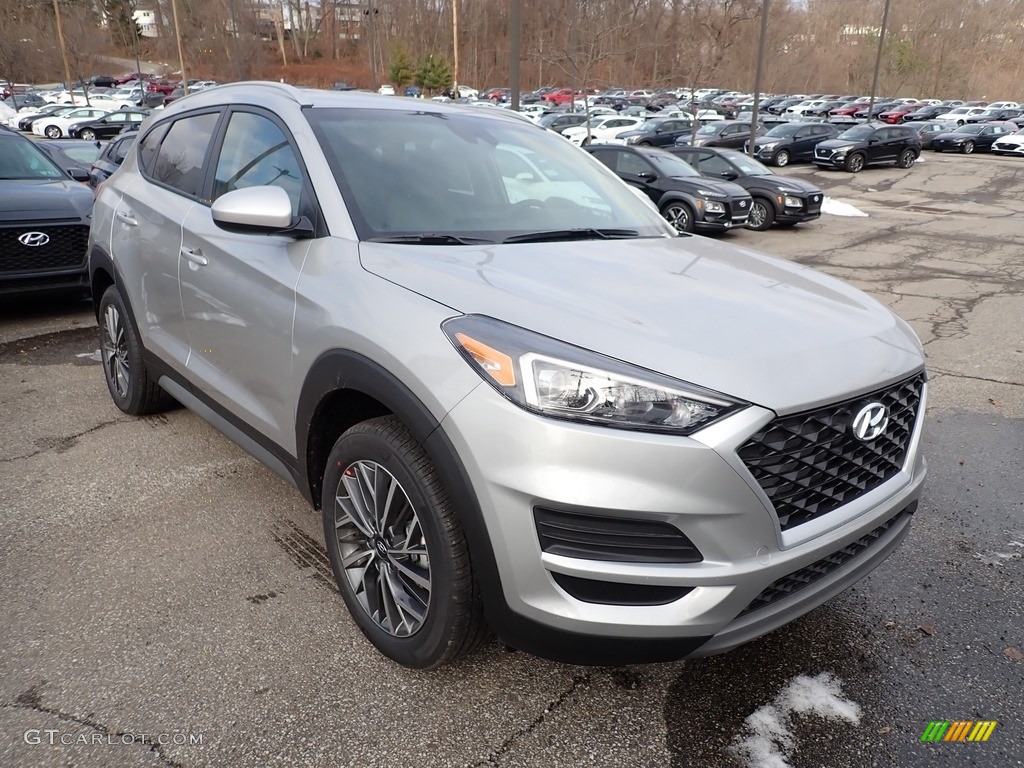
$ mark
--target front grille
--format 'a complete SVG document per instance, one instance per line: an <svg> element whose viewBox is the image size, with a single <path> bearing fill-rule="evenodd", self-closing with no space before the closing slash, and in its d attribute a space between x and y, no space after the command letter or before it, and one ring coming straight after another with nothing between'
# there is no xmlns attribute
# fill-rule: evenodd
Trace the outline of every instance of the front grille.
<svg viewBox="0 0 1024 768"><path fill-rule="evenodd" d="M918 414L925 378L923 372L888 388L818 409L778 418L766 425L738 450L739 456L771 501L783 531L813 520L862 496L895 476L903 467ZM861 441L852 432L853 420L863 405L878 401L888 408L889 422L883 434L871 441Z"/></svg>
<svg viewBox="0 0 1024 768"><path fill-rule="evenodd" d="M858 556L870 547L888 531L912 513L913 508L908 508L860 538L848 544L839 550L807 566L776 580L762 591L738 616L742 616L768 606L793 594L825 577Z"/></svg>
<svg viewBox="0 0 1024 768"><path fill-rule="evenodd" d="M808 213L816 213L820 212L823 199L823 194L812 194L807 197L806 209Z"/></svg>
<svg viewBox="0 0 1024 768"><path fill-rule="evenodd" d="M603 561L641 563L683 563L700 562L703 558L691 541L676 527L664 522L600 516L584 513L559 511L537 507L534 511L536 527L542 551L561 556Z"/></svg>
<svg viewBox="0 0 1024 768"><path fill-rule="evenodd" d="M0 273L38 272L79 267L84 265L87 248L89 227L81 224L72 225L30 222L12 226L0 227ZM23 245L18 238L28 233L42 233L49 237L49 243L34 247Z"/></svg>

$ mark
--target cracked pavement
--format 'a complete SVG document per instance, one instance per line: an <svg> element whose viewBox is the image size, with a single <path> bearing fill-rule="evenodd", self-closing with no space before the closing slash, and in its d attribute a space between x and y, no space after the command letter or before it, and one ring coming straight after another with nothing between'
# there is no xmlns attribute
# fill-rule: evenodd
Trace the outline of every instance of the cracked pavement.
<svg viewBox="0 0 1024 768"><path fill-rule="evenodd" d="M64 299L0 304L0 711L0 766L212 766L654 766L734 768L726 749L748 715L771 700L794 675L834 672L863 713L860 725L799 719L792 766L967 765L996 768L1024 765L1024 653L1024 544L1024 163L1009 159L928 154L913 170L870 169L856 176L797 165L784 172L813 180L830 195L870 214L868 218L827 217L796 229L734 233L725 239L829 272L867 290L910 322L925 343L931 375L926 447L932 474L910 536L897 553L865 581L793 624L725 656L673 664L589 669L540 661L492 642L460 664L426 674L398 668L373 652L344 612L324 557L319 519L283 481L184 409L136 421L113 408L92 353L99 343L88 305ZM920 744L918 737L929 720L997 720L999 725L985 744ZM119 743L130 734L201 734L202 744ZM84 737L87 745L28 744L23 734L31 728Z"/></svg>

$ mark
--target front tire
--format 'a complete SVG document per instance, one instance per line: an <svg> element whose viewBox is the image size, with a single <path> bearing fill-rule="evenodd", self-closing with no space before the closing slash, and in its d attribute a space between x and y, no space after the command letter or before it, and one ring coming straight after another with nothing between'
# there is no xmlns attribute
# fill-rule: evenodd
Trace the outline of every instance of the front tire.
<svg viewBox="0 0 1024 768"><path fill-rule="evenodd" d="M970 154L974 152L975 146L973 141L967 141L961 146L960 150L962 154Z"/></svg>
<svg viewBox="0 0 1024 768"><path fill-rule="evenodd" d="M773 160L774 165L778 167L786 167L790 161L790 154L788 150L782 149L775 156Z"/></svg>
<svg viewBox="0 0 1024 768"><path fill-rule="evenodd" d="M91 129L85 128L80 133L80 137L84 140L89 141L93 141L97 138L95 132Z"/></svg>
<svg viewBox="0 0 1024 768"><path fill-rule="evenodd" d="M477 646L486 634L482 605L469 556L468 545L449 496L426 452L397 417L387 416L365 421L350 428L337 440L329 456L323 483L322 508L325 539L332 568L346 606L360 630L381 653L404 666L420 669L437 667L459 658Z"/></svg>
<svg viewBox="0 0 1024 768"><path fill-rule="evenodd" d="M695 229L694 213L687 203L679 201L675 201L669 203L662 208L661 215L681 233L693 233Z"/></svg>
<svg viewBox="0 0 1024 768"><path fill-rule="evenodd" d="M764 197L754 197L752 203L747 225L748 228L755 231L765 231L771 227L775 217L775 212L774 207L770 200Z"/></svg>
<svg viewBox="0 0 1024 768"><path fill-rule="evenodd" d="M906 149L901 154L897 162L897 166L902 169L908 169L912 168L916 160L916 155L914 151L910 149Z"/></svg>
<svg viewBox="0 0 1024 768"><path fill-rule="evenodd" d="M43 130L46 136L51 139L56 139L61 137L62 133L61 129L54 125L50 125L52 126L48 126Z"/></svg>
<svg viewBox="0 0 1024 768"><path fill-rule="evenodd" d="M847 157L844 166L846 171L852 173L858 173L864 168L865 162L864 154L858 153L854 153Z"/></svg>
<svg viewBox="0 0 1024 768"><path fill-rule="evenodd" d="M110 285L102 296L99 311L99 320L101 328L101 360L109 393L115 405L122 411L130 415L139 416L165 410L173 405L173 401L149 373L144 363L142 343L133 321L117 288Z"/></svg>

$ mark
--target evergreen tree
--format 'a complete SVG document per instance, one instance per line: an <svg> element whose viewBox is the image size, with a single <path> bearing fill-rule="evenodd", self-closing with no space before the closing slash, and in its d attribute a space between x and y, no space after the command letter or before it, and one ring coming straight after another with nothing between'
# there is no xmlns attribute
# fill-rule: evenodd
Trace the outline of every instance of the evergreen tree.
<svg viewBox="0 0 1024 768"><path fill-rule="evenodd" d="M429 54L423 59L415 76L415 83L424 90L429 93L450 88L453 82L451 72L445 59Z"/></svg>
<svg viewBox="0 0 1024 768"><path fill-rule="evenodd" d="M417 74L410 59L403 45L396 45L392 53L389 74L390 80L396 89L396 91L400 91L414 79Z"/></svg>

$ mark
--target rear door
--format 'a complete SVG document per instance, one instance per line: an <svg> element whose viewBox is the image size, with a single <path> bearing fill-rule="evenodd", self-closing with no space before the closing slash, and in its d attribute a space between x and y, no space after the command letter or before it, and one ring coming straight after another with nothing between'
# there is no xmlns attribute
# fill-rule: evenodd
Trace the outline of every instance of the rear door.
<svg viewBox="0 0 1024 768"><path fill-rule="evenodd" d="M115 210L111 241L112 253L132 302L135 318L146 348L183 374L189 350L179 291L178 268L182 221L199 199L208 148L221 115L219 108L189 114L175 120L159 123L139 141L139 173L126 176L129 181Z"/></svg>
<svg viewBox="0 0 1024 768"><path fill-rule="evenodd" d="M199 385L220 406L286 449L294 450L294 403L291 396L292 326L295 304L295 287L311 241L278 235L232 233L217 227L212 218L210 203L229 191L254 186L280 186L288 192L295 218L306 216L312 223L319 219L310 185L287 127L275 116L251 106L231 109L222 135L211 154L211 173L208 181L209 197L191 208L184 221L179 266L182 304L191 347L187 366L189 379Z"/></svg>

